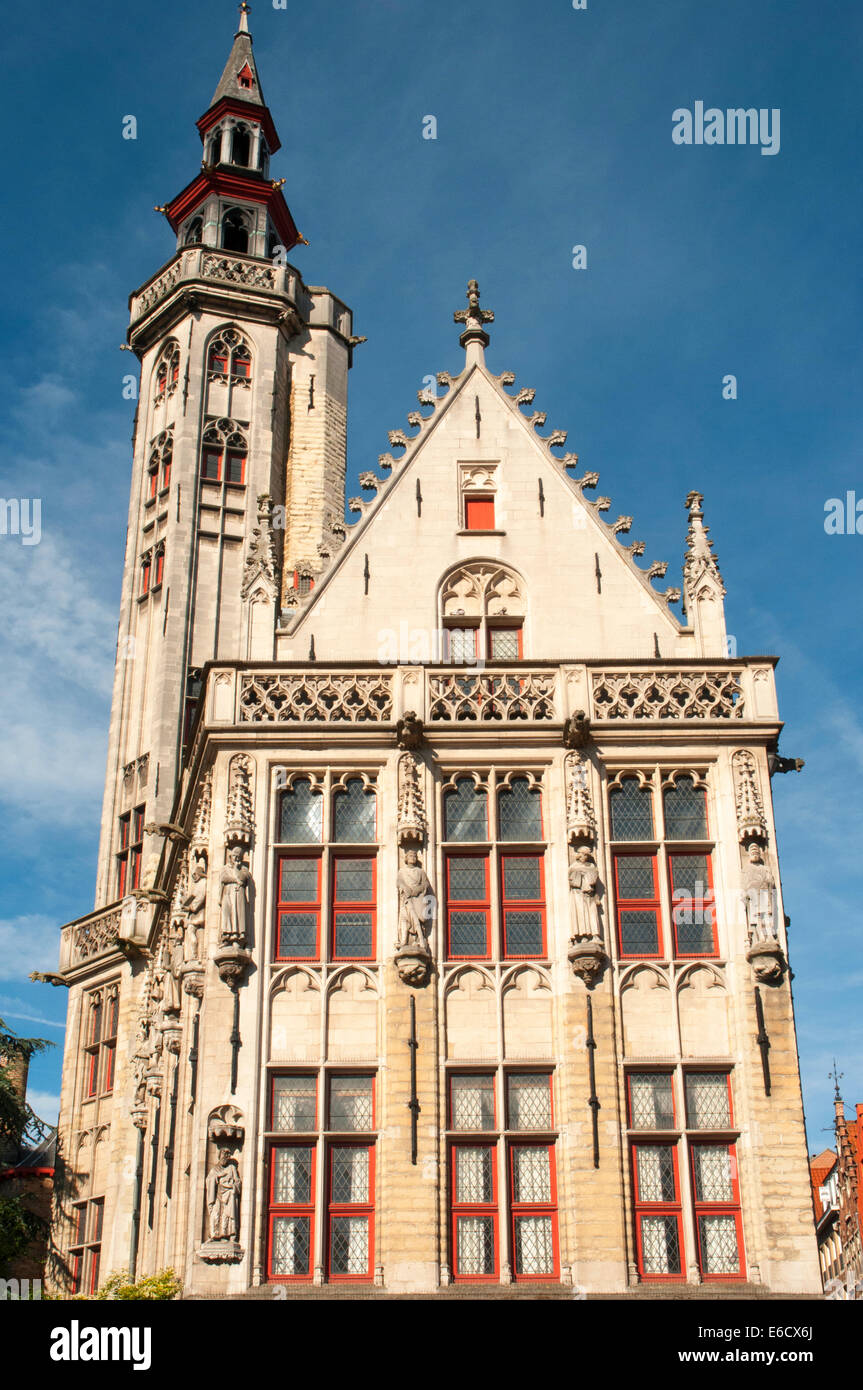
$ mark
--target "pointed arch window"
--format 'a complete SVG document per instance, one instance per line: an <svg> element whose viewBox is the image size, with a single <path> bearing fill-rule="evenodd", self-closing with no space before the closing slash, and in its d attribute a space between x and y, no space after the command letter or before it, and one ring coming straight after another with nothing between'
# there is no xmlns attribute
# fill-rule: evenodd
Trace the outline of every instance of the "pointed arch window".
<svg viewBox="0 0 863 1390"><path fill-rule="evenodd" d="M223 249L246 255L249 249L250 228L248 215L241 209L235 207L227 210L222 217L221 234L221 244Z"/></svg>
<svg viewBox="0 0 863 1390"><path fill-rule="evenodd" d="M160 494L168 490L170 485L173 444L172 431L168 430L158 437L149 458L145 500L149 504Z"/></svg>
<svg viewBox="0 0 863 1390"><path fill-rule="evenodd" d="M458 568L446 577L441 589L441 623L444 635L444 659L451 664L473 664L479 659L495 661L517 661L523 658L523 632L526 613L526 592L522 578L508 566L498 566L491 562L475 562Z"/></svg>
<svg viewBox="0 0 863 1390"><path fill-rule="evenodd" d="M236 165L248 167L250 162L251 146L251 133L247 125L237 124L233 127L231 139L231 162Z"/></svg>
<svg viewBox="0 0 863 1390"><path fill-rule="evenodd" d="M237 330L229 328L220 332L210 345L207 360L208 379L228 378L232 384L241 384L251 381L252 367L252 359L250 347Z"/></svg>
<svg viewBox="0 0 863 1390"><path fill-rule="evenodd" d="M172 340L165 347L157 365L155 375L155 403L159 404L173 394L177 385L179 374L180 351L178 343Z"/></svg>
<svg viewBox="0 0 863 1390"><path fill-rule="evenodd" d="M201 244L203 239L203 217L197 216L188 223L185 231L183 245L188 246Z"/></svg>
<svg viewBox="0 0 863 1390"><path fill-rule="evenodd" d="M231 420L221 420L210 425L204 433L200 475L202 481L226 484L232 486L244 486L247 456L247 444L244 434Z"/></svg>

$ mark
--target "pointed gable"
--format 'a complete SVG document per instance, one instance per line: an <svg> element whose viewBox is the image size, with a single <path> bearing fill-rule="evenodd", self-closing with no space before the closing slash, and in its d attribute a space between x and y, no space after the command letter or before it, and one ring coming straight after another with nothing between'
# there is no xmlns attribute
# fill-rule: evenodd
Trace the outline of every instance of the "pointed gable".
<svg viewBox="0 0 863 1390"><path fill-rule="evenodd" d="M560 431L540 435L546 420L541 413L524 414L535 393L526 389L510 395L513 373L493 377L478 353L457 379L443 372L438 380L448 392L433 402L432 414L411 413L412 434L393 430L389 441L403 456L383 455L380 461L389 478L364 472L361 485L378 493L371 503L353 498L348 507L361 515L337 558L279 638L278 659L305 659L313 636L317 661L432 661L446 659L448 643L440 628L477 627L477 656L491 655L493 629L520 631L520 655L527 660L667 658L696 655L692 634L667 608L680 591L656 592L651 580L666 573L664 564L643 569L635 562L644 544L625 542L632 518L603 519L611 504L607 498L588 499L598 475L569 476L577 461L574 455L559 456L567 437ZM512 613L498 596L496 612L486 592L467 594L478 571L480 587L509 576L522 595L520 612ZM515 659L515 637L499 643L501 656ZM465 605L451 597L463 569Z"/></svg>

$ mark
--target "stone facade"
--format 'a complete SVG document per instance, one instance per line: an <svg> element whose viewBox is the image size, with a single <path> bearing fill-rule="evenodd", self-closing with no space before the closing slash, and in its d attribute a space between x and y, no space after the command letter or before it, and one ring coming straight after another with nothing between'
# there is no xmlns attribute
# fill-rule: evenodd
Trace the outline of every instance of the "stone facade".
<svg viewBox="0 0 863 1390"><path fill-rule="evenodd" d="M771 658L727 657L720 573L704 526L701 494L687 498L686 623L672 612L679 590L654 588L667 566L638 564L645 546L626 540L632 518L604 519L610 505L533 406L534 391L486 368L488 314L472 281L462 323L463 371L443 374L362 484L374 501L348 500L357 522L344 526L347 373L354 345L350 311L327 290L306 287L292 266L243 252L217 257L213 243L186 248L131 300L130 341L143 367L95 913L63 929L60 970L70 992L60 1131L63 1166L52 1277L59 1288L94 1283L94 1206L101 1210L99 1270L174 1268L192 1293L233 1297L258 1284L370 1283L394 1293L538 1281L590 1292L630 1293L654 1281L807 1293L819 1287L768 763L780 731ZM205 136L251 50L244 19ZM193 184L169 209L179 233L195 211ZM248 199L263 207L260 176L248 173Z"/></svg>

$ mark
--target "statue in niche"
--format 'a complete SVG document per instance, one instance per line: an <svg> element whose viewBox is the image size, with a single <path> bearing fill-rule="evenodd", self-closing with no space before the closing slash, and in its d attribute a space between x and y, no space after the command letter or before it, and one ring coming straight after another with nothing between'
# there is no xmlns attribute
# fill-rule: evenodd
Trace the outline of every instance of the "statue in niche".
<svg viewBox="0 0 863 1390"><path fill-rule="evenodd" d="M207 867L203 860L197 858L191 872L191 884L183 902L183 907L188 915L188 931L186 942L192 953L189 960L202 960L202 948L207 891Z"/></svg>
<svg viewBox="0 0 863 1390"><path fill-rule="evenodd" d="M747 861L744 865L742 874L743 896L750 944L777 942L775 903L775 881L769 865L765 862L763 848L757 841L751 841L747 848Z"/></svg>
<svg viewBox="0 0 863 1390"><path fill-rule="evenodd" d="M249 890L251 875L244 862L244 850L240 844L228 849L226 865L221 874L220 906L221 910L220 945L227 946L245 947L247 941L249 917Z"/></svg>
<svg viewBox="0 0 863 1390"><path fill-rule="evenodd" d="M163 981L162 1009L164 1013L180 1014L181 1010L181 995L182 969L184 962L185 925L181 920L177 920L172 924L166 956L166 966Z"/></svg>
<svg viewBox="0 0 863 1390"><path fill-rule="evenodd" d="M206 1196L208 1215L209 1240L237 1240L239 1229L239 1208L242 1183L236 1163L227 1147L221 1147L218 1152L218 1160L206 1177Z"/></svg>
<svg viewBox="0 0 863 1390"><path fill-rule="evenodd" d="M431 884L421 863L416 849L410 848L404 851L404 861L396 879L399 896L399 911L397 945L399 951L412 948L429 953L428 938L434 924L436 909L436 900Z"/></svg>
<svg viewBox="0 0 863 1390"><path fill-rule="evenodd" d="M600 916L599 901L600 888L598 871L590 848L585 845L577 849L569 869L569 879L574 915L573 941L583 941L587 940L602 942L603 938Z"/></svg>
<svg viewBox="0 0 863 1390"><path fill-rule="evenodd" d="M133 1060L133 1069L136 1084L135 1089L134 1104L137 1109L146 1104L147 1082L147 1074L153 1061L156 1050L150 1037L151 1029L151 1021L147 1018L143 1018L140 1024L139 1041Z"/></svg>

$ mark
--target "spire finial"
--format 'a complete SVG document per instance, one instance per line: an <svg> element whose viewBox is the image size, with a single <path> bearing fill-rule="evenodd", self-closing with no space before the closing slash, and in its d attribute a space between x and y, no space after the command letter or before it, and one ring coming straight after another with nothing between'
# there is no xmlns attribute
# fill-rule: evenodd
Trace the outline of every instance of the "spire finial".
<svg viewBox="0 0 863 1390"><path fill-rule="evenodd" d="M686 504L689 514L689 526L684 571L685 586L691 595L696 594L696 586L708 575L714 582L722 596L726 593L716 557L713 553L713 542L709 539L708 530L704 525L703 496L699 491L690 491L686 499Z"/></svg>
<svg viewBox="0 0 863 1390"><path fill-rule="evenodd" d="M459 339L461 346L467 350L470 344L476 344L475 354L482 361L482 351L490 342L489 336L484 330L483 325L494 321L495 316L493 312L479 307L480 293L478 282L473 278L468 285L467 292L468 308L458 311L454 315L454 323L465 324L465 328Z"/></svg>
<svg viewBox="0 0 863 1390"><path fill-rule="evenodd" d="M239 6L240 18L239 26L237 32L239 34L249 34L248 21L248 15L250 12L250 5L243 0Z"/></svg>
<svg viewBox="0 0 863 1390"><path fill-rule="evenodd" d="M834 1102L841 1102L841 1096L839 1084L840 1079L844 1076L844 1073L838 1071L837 1063L834 1056L833 1063L833 1070L828 1074L828 1078L834 1080Z"/></svg>

